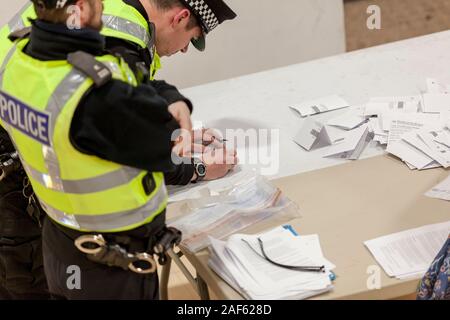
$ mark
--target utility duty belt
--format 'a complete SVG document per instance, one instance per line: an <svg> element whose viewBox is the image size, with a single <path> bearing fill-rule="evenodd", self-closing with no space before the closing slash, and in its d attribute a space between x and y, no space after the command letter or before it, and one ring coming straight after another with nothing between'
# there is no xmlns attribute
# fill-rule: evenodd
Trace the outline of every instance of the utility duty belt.
<svg viewBox="0 0 450 320"><path fill-rule="evenodd" d="M159 265L164 265L167 261L166 252L170 249L179 244L181 240L181 232L175 228L165 227L156 237L155 245L153 247L149 246L148 250L144 252L132 252L128 251L115 241L106 241L102 234L90 235L85 235L80 237L75 240L75 246L82 252L86 254L89 260L112 267L120 267L125 270L129 270L139 274L147 274L156 272L157 266L154 256L155 254L158 258Z"/></svg>
<svg viewBox="0 0 450 320"><path fill-rule="evenodd" d="M150 236L143 239L137 238L130 236L125 233L92 233L80 235L80 232L72 230L59 226L60 229L73 240L76 247L80 252L84 253L89 260L97 263L120 268L144 275L156 272L157 264L164 265L167 261L166 252L181 242L182 235L180 231L174 228L164 226L165 215L161 214L150 224L155 231ZM157 262L154 257L157 256Z"/></svg>

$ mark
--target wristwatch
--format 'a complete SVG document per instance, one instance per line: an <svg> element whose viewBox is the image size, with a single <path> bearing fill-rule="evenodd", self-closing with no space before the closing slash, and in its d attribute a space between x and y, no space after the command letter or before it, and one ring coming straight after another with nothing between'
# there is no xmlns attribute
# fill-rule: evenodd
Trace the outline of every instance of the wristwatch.
<svg viewBox="0 0 450 320"><path fill-rule="evenodd" d="M205 178L207 171L206 166L201 159L197 158L193 157L195 158L192 158L192 164L193 164L196 176L196 179L192 181L192 183L196 183L203 180Z"/></svg>

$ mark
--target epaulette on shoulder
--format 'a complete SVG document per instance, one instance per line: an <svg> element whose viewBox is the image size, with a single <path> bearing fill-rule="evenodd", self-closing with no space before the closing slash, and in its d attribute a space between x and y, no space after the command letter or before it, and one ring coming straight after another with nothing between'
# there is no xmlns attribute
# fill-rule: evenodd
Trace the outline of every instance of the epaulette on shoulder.
<svg viewBox="0 0 450 320"><path fill-rule="evenodd" d="M10 33L8 37L10 41L14 42L17 40L28 38L31 33L31 27L24 27L26 28L19 29L11 33Z"/></svg>
<svg viewBox="0 0 450 320"><path fill-rule="evenodd" d="M112 78L112 73L110 69L106 65L99 61L92 55L88 53L82 51L78 51L68 55L67 60L71 65L89 77L94 81L96 87L100 87L104 85L109 82Z"/></svg>

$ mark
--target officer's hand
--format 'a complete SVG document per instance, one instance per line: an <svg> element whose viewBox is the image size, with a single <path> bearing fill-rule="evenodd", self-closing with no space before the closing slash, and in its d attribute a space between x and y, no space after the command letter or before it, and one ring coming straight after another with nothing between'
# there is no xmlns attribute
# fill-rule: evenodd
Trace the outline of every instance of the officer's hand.
<svg viewBox="0 0 450 320"><path fill-rule="evenodd" d="M224 142L222 134L217 129L209 128L201 128L203 129L198 129L193 131L193 138L192 142L194 146L196 145L205 146L217 149L220 149L224 147Z"/></svg>
<svg viewBox="0 0 450 320"><path fill-rule="evenodd" d="M173 151L181 157L190 157L195 154L200 154L206 152L211 150L209 149L221 149L225 147L224 141L221 134L218 130L207 128L203 128L192 131L190 137L187 137L187 135L182 133L177 139Z"/></svg>
<svg viewBox="0 0 450 320"><path fill-rule="evenodd" d="M190 110L188 106L185 102L181 101L179 101L169 105L168 110L172 115L178 123L183 132L188 132L189 134L192 130L192 124Z"/></svg>
<svg viewBox="0 0 450 320"><path fill-rule="evenodd" d="M237 153L235 149L229 150L226 148L219 149L212 149L204 153L201 158L206 166L206 175L204 180L208 181L218 179L223 177L238 164L238 160Z"/></svg>

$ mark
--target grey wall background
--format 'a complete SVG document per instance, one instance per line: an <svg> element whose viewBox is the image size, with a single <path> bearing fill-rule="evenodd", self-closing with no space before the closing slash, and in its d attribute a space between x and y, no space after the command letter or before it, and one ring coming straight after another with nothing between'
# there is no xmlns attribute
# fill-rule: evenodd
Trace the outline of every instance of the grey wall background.
<svg viewBox="0 0 450 320"><path fill-rule="evenodd" d="M211 33L207 40L207 51L203 53L196 52L195 48L191 48L187 54L163 59L164 69L160 72L160 77L183 87L229 78L313 59L345 52L345 36L343 0L225 0L238 14L238 18L233 21L227 21Z"/></svg>
<svg viewBox="0 0 450 320"><path fill-rule="evenodd" d="M158 78L164 79L181 87L187 87L279 67L344 52L345 45L344 13L342 0L225 0L238 14L238 19L226 22L211 33L207 40L207 51L201 54L191 47L187 54L179 54L173 57L163 59L164 68L159 74ZM4 25L29 0L0 0L1 7L0 14L0 25Z"/></svg>
<svg viewBox="0 0 450 320"><path fill-rule="evenodd" d="M14 16L16 12L26 4L30 2L29 0L0 0L0 26L2 26L8 22L10 18Z"/></svg>

